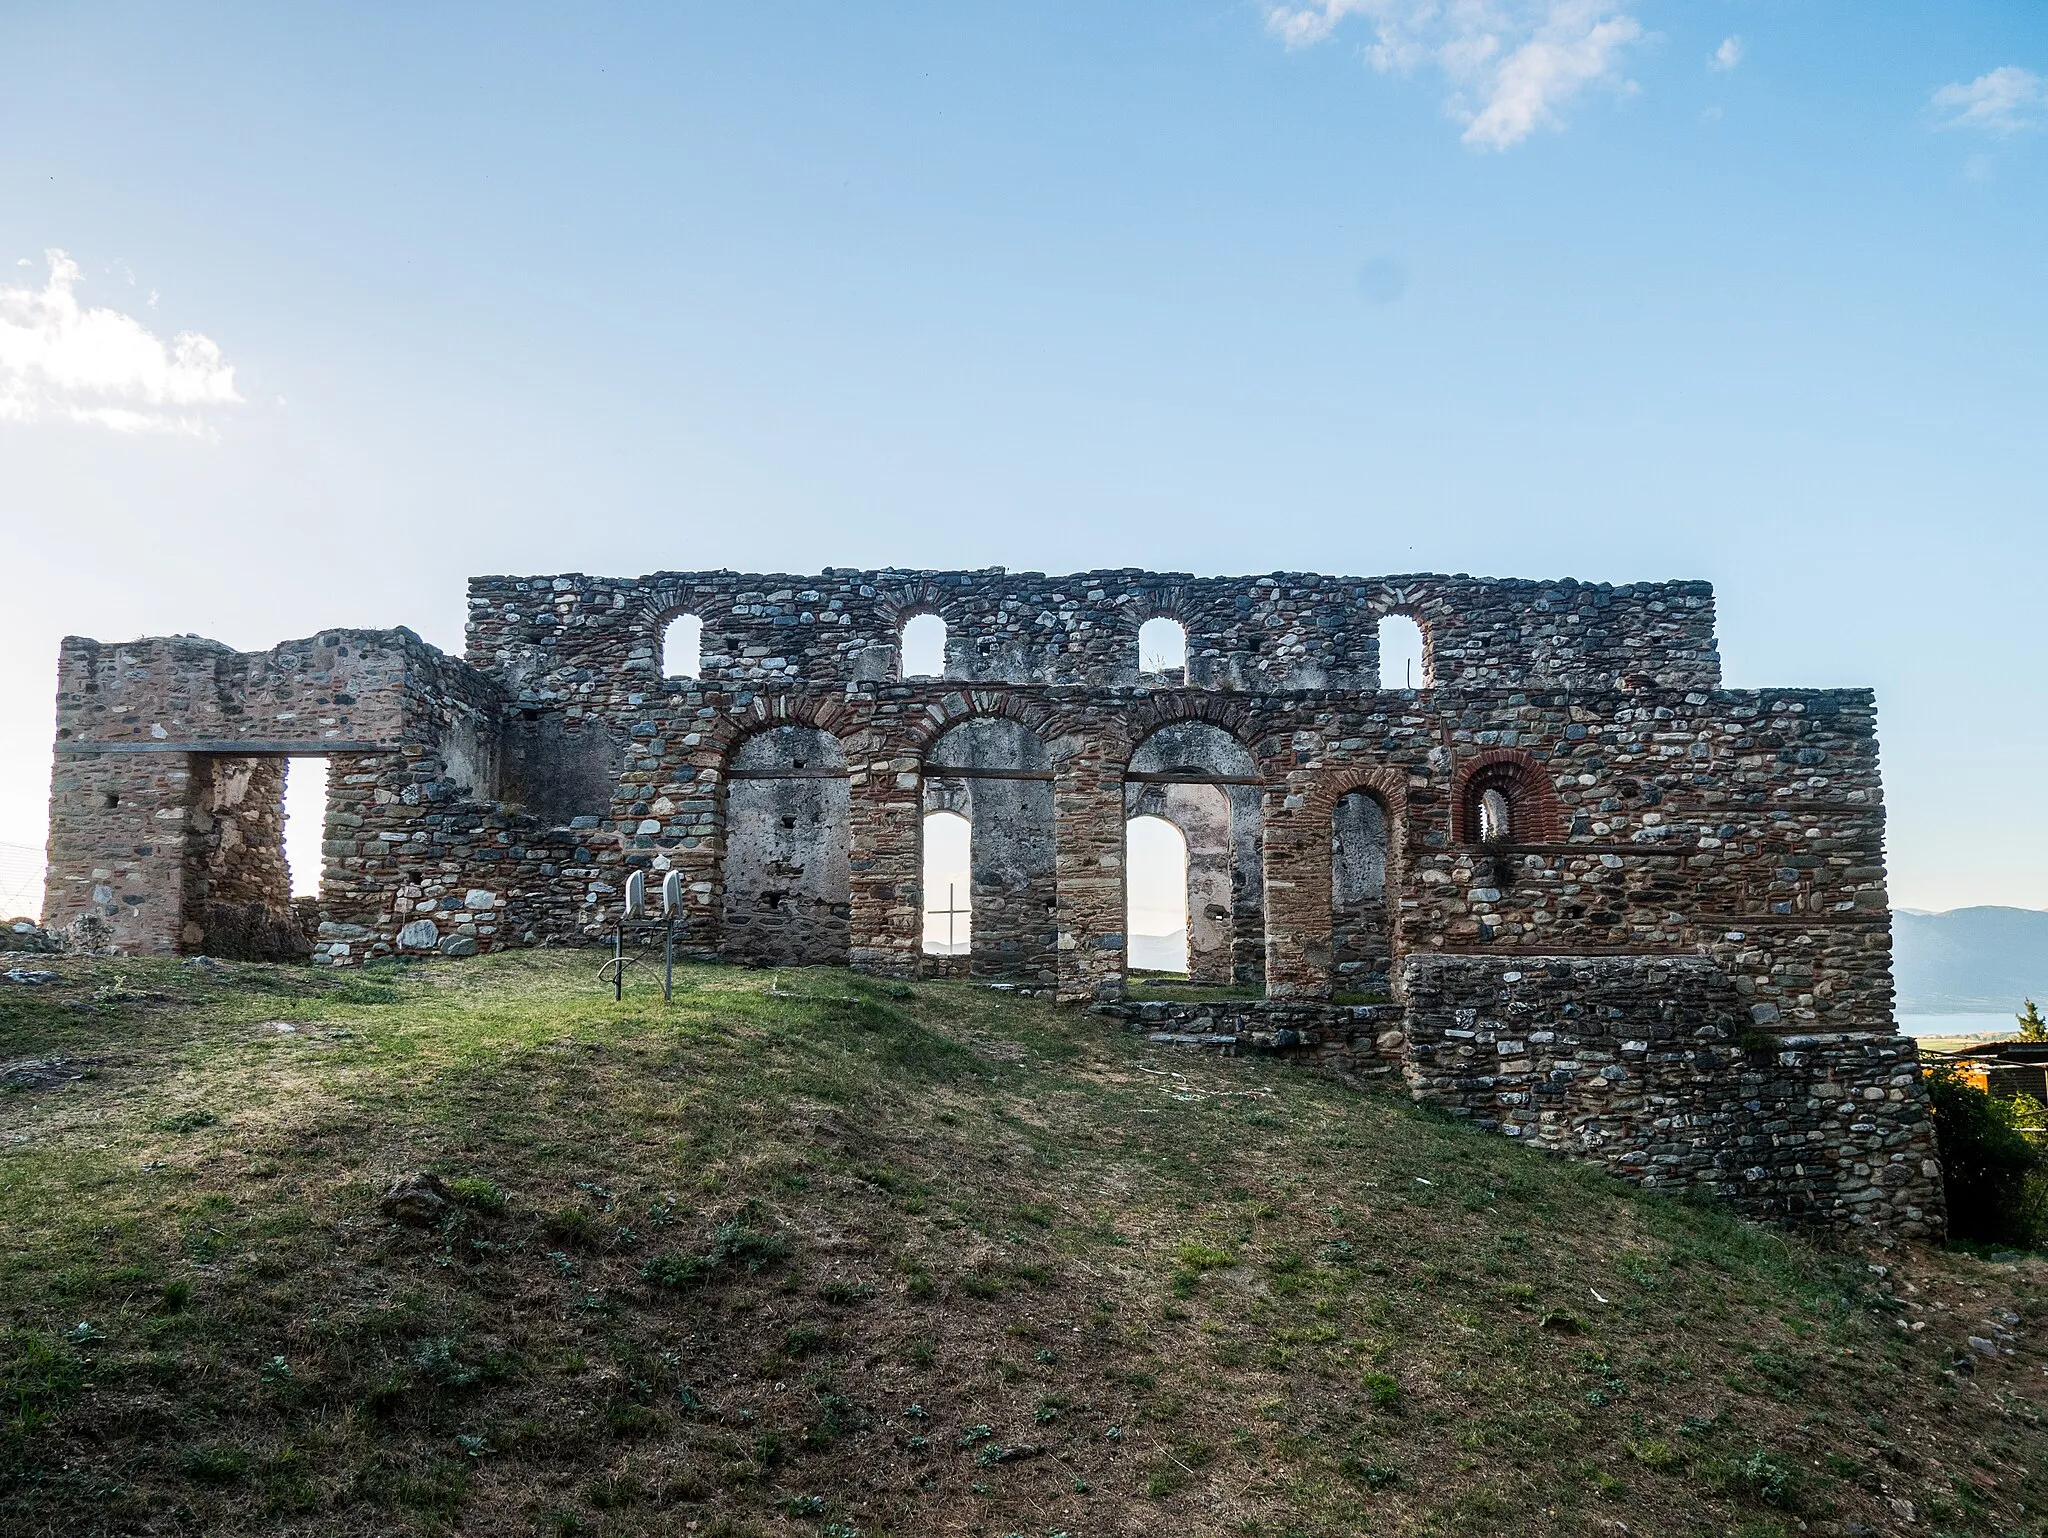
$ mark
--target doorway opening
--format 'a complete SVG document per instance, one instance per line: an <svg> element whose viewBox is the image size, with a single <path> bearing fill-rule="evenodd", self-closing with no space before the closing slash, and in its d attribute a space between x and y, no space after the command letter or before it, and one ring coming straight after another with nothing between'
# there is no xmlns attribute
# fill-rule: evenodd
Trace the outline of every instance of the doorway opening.
<svg viewBox="0 0 2048 1538"><path fill-rule="evenodd" d="M329 761L323 757L294 757L287 760L283 801L284 809L283 843L291 898L320 896L324 865L323 848L329 784Z"/></svg>
<svg viewBox="0 0 2048 1538"><path fill-rule="evenodd" d="M1133 970L1187 975L1189 963L1188 910L1188 846L1180 829L1162 816L1142 815L1127 822L1127 904L1126 941L1127 965Z"/></svg>

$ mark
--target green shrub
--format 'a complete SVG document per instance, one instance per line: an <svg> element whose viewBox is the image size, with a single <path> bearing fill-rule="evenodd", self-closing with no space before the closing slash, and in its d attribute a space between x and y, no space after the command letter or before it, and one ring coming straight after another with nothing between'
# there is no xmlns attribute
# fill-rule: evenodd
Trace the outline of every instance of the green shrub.
<svg viewBox="0 0 2048 1538"><path fill-rule="evenodd" d="M709 1268L705 1262L698 1257L670 1252L653 1256L640 1268L639 1277L654 1286L672 1290L682 1290L703 1280Z"/></svg>
<svg viewBox="0 0 2048 1538"><path fill-rule="evenodd" d="M504 1210L507 1203L506 1194L492 1181L477 1177L458 1177L447 1182L457 1202L475 1211L488 1214L498 1214Z"/></svg>
<svg viewBox="0 0 2048 1538"><path fill-rule="evenodd" d="M790 1248L788 1241L779 1235L760 1231L741 1221L733 1221L718 1226L713 1233L713 1249L708 1259L712 1265L740 1264L749 1272L756 1272L785 1258Z"/></svg>
<svg viewBox="0 0 2048 1538"><path fill-rule="evenodd" d="M1943 1170L1951 1235L1957 1239L2033 1247L2048 1230L2048 1156L2020 1130L2023 1111L2015 1102L1996 1099L1968 1082L1954 1067L1933 1069L1927 1079Z"/></svg>

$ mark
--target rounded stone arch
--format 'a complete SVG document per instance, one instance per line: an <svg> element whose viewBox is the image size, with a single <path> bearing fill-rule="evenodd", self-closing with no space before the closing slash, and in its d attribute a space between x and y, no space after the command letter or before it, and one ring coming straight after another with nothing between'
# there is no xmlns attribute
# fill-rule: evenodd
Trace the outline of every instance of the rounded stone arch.
<svg viewBox="0 0 2048 1538"><path fill-rule="evenodd" d="M701 728L705 748L715 754L721 770L730 766L734 756L747 740L769 730L787 726L807 727L823 731L837 741L843 754L853 733L842 729L852 723L844 700L834 697L781 696L769 697L757 693L745 711L737 715L721 715Z"/></svg>
<svg viewBox="0 0 2048 1538"><path fill-rule="evenodd" d="M693 583L656 579L643 586L630 608L627 623L634 636L635 650L644 645L648 656L643 668L659 679L667 677L662 663L668 629L675 620L692 615L700 621L698 678L703 678L703 658L710 652L716 624L729 615L730 599Z"/></svg>
<svg viewBox="0 0 2048 1538"><path fill-rule="evenodd" d="M919 581L877 590L872 611L878 628L895 635L908 620L922 614L932 614L946 623L949 629L967 618L958 600L960 590L949 585L928 581Z"/></svg>
<svg viewBox="0 0 2048 1538"><path fill-rule="evenodd" d="M898 740L922 765L937 741L956 726L978 718L999 718L1015 721L1033 731L1050 752L1052 741L1069 729L1062 716L1039 701L1020 697L1009 692L968 688L949 693L925 707L917 717L903 724Z"/></svg>
<svg viewBox="0 0 2048 1538"><path fill-rule="evenodd" d="M1127 630L1126 645L1133 664L1130 671L1134 678L1143 678L1142 635L1146 626L1156 620L1170 621L1179 627L1183 641L1182 682L1192 682L1190 671L1202 645L1196 626L1196 606L1188 601L1190 596L1181 584L1141 588L1121 596L1114 608L1120 622Z"/></svg>
<svg viewBox="0 0 2048 1538"><path fill-rule="evenodd" d="M1384 675L1384 660L1380 653L1380 641L1385 621L1391 618L1407 619L1420 634L1420 677L1414 686L1425 690L1437 682L1437 631L1440 618L1423 593L1404 587L1383 588L1366 602L1367 622L1374 639L1374 652L1380 672L1379 687L1383 690L1402 688L1407 685L1390 683Z"/></svg>
<svg viewBox="0 0 2048 1538"><path fill-rule="evenodd" d="M1126 768L1145 743L1162 729L1180 724L1203 724L1222 730L1243 748L1260 775L1267 775L1267 758L1251 707L1239 699L1216 694L1179 693L1147 697L1124 714L1123 723L1129 746L1124 760Z"/></svg>
<svg viewBox="0 0 2048 1538"><path fill-rule="evenodd" d="M904 629L912 620L928 615L938 619L945 627L949 652L955 635L965 632L968 617L959 600L959 590L939 583L921 581L878 591L873 608L877 631L885 637L889 653L888 677L893 681L903 680L902 642ZM943 679L948 675L942 673L934 676Z"/></svg>
<svg viewBox="0 0 2048 1538"><path fill-rule="evenodd" d="M1562 837L1562 818L1553 784L1536 759L1522 749L1499 748L1484 751L1459 766L1454 779L1452 802L1454 842L1465 844L1481 843L1482 805L1489 792L1498 794L1507 809L1507 843L1518 844L1558 842Z"/></svg>

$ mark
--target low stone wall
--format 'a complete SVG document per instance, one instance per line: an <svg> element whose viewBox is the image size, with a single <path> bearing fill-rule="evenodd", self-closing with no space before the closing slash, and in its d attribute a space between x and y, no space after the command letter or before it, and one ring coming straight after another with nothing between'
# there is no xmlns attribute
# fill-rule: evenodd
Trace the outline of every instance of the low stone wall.
<svg viewBox="0 0 2048 1538"><path fill-rule="evenodd" d="M1750 1216L1783 1221L1848 1224L1919 1236L1939 1235L1945 1220L1933 1126L1913 1040L1883 1031L1783 1034L1753 1029L1743 998L1710 957L1492 958L1421 956L1403 962L1407 1043L1404 1073L1412 1094L1485 1127L1556 1152L1598 1161L1625 1178L1654 1189L1707 1191Z"/></svg>
<svg viewBox="0 0 2048 1538"><path fill-rule="evenodd" d="M1803 1224L1838 1224L1903 1235L1938 1238L1946 1221L1933 1125L1913 1040L1888 1032L1785 1034L1754 1029L1743 996L1709 956L1504 958L1438 956L1409 957L1402 966L1405 1004L1348 1006L1270 998L1097 1004L1093 1011L1162 1044L1235 1054L1264 1051L1358 1077L1399 1073L1413 1097L1534 1147L1593 1162L1650 1189L1709 1193L1751 1218Z"/></svg>
<svg viewBox="0 0 2048 1538"><path fill-rule="evenodd" d="M1228 1056L1257 1051L1297 1058L1348 1075L1385 1075L1401 1067L1404 1052L1403 1011L1399 1005L1336 1005L1313 1001L1218 998L1213 1001L1130 1001L1092 1006L1094 1014L1111 1018L1161 1044L1220 1051Z"/></svg>

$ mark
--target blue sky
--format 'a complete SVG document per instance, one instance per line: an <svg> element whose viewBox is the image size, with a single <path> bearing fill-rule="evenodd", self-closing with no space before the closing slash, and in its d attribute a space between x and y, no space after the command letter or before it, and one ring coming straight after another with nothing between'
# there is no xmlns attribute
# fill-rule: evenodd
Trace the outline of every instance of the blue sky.
<svg viewBox="0 0 2048 1538"><path fill-rule="evenodd" d="M0 608L0 841L40 842L57 637L196 630L251 648L336 623L405 624L456 648L468 572L905 564L1485 573L1714 580L1730 684L1869 684L1879 689L1896 902L2048 906L2048 818L2034 804L2048 738L2041 585L2048 458L2048 11L2038 5L1340 0L1098 4L579 8L12 7L0 60L0 503L10 600Z"/></svg>

